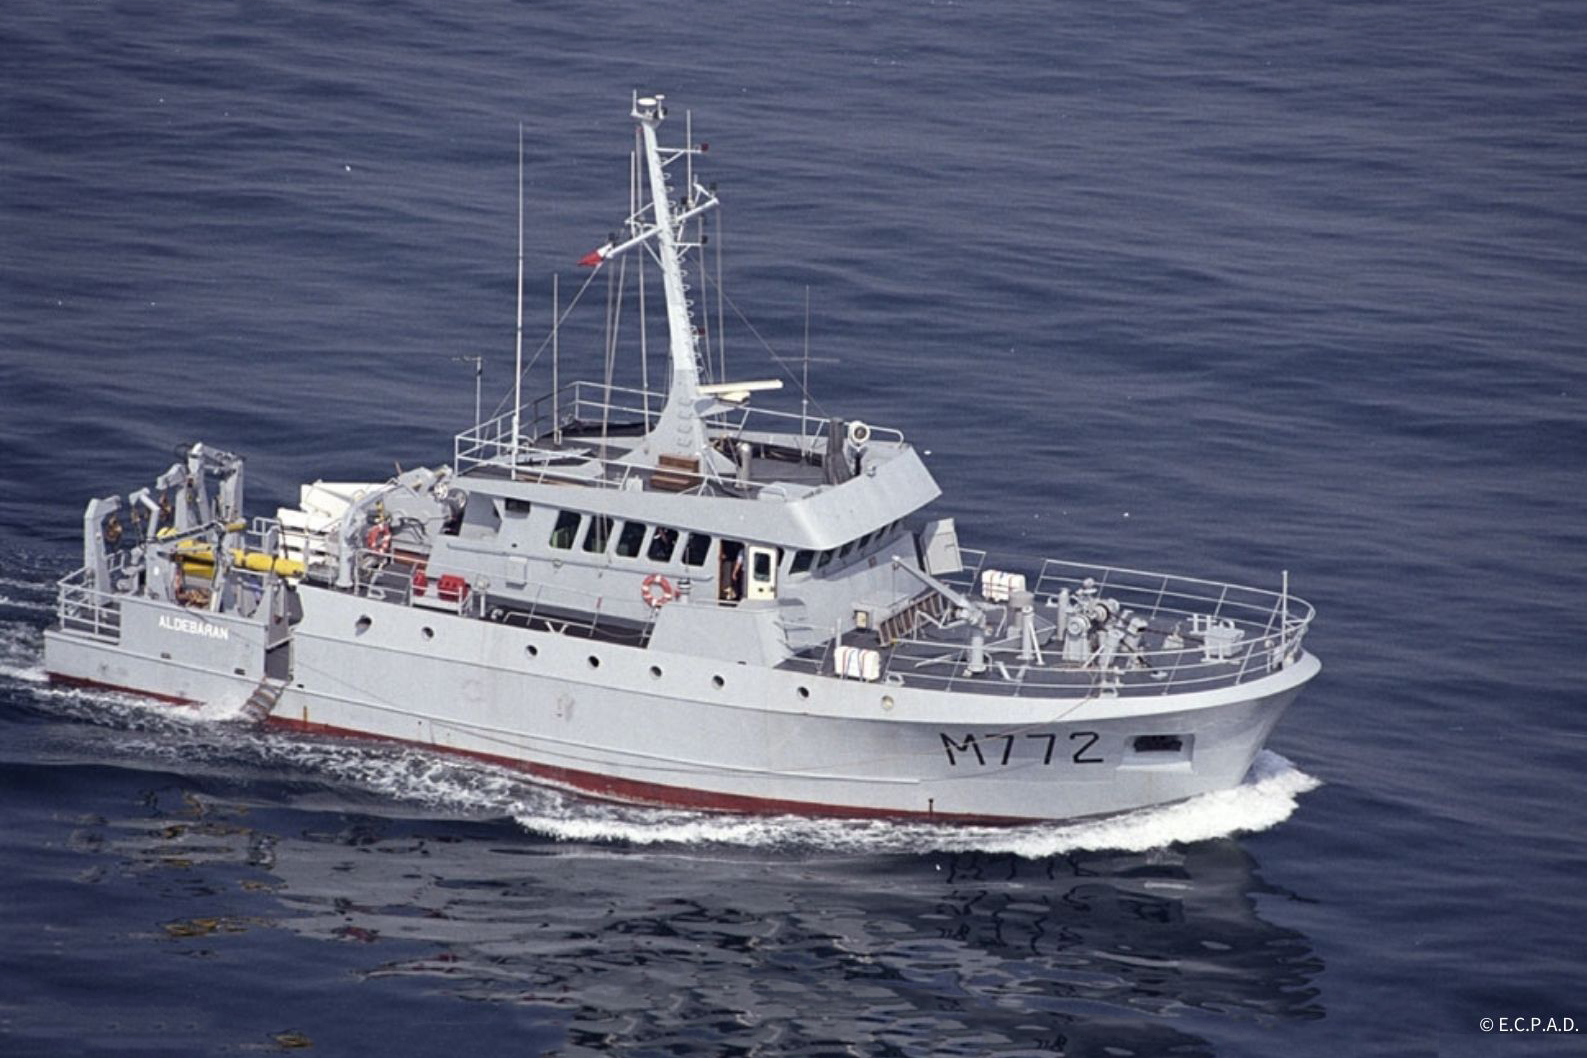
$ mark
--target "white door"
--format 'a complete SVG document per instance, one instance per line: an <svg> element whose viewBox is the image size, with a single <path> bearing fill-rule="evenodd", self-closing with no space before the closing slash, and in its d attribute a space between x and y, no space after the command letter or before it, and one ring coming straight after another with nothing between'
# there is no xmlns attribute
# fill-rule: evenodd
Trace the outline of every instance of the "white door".
<svg viewBox="0 0 1587 1058"><path fill-rule="evenodd" d="M777 549L768 547L750 546L748 550L748 580L746 588L746 600L768 600L776 598Z"/></svg>

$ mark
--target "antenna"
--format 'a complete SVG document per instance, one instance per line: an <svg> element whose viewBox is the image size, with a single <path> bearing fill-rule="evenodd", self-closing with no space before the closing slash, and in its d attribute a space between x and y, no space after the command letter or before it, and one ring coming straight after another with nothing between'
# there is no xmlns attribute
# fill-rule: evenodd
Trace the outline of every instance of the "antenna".
<svg viewBox="0 0 1587 1058"><path fill-rule="evenodd" d="M552 379L553 442L558 446L561 442L559 402L559 275L554 272L553 277Z"/></svg>
<svg viewBox="0 0 1587 1058"><path fill-rule="evenodd" d="M473 363L475 368L475 411L474 422L476 430L481 426L481 399L482 367L484 358L480 356L455 356L451 358L454 362Z"/></svg>
<svg viewBox="0 0 1587 1058"><path fill-rule="evenodd" d="M712 283L712 279L706 257L704 227L704 217L696 218L696 238L694 254L698 265L700 277L700 293L704 306L698 317L699 322L695 330L702 344L704 370L708 381L725 381L725 377L716 376L716 363L712 354L712 329L708 298Z"/></svg>
<svg viewBox="0 0 1587 1058"><path fill-rule="evenodd" d="M801 390L801 439L806 436L806 422L808 413L809 397L810 330L810 288L807 284L805 293L804 333Z"/></svg>
<svg viewBox="0 0 1587 1058"><path fill-rule="evenodd" d="M523 196L523 127L520 121L518 132L518 212L517 235L517 287L515 355L515 376L513 394L512 439L512 463L516 469L521 423L521 397L523 333L524 215Z"/></svg>
<svg viewBox="0 0 1587 1058"><path fill-rule="evenodd" d="M725 380L727 375L725 352L724 295L723 287L722 244L722 218L720 208L714 215L716 243L716 273L717 313L717 330L716 337L721 377Z"/></svg>
<svg viewBox="0 0 1587 1058"><path fill-rule="evenodd" d="M1289 572L1286 568L1282 573L1282 587L1281 604L1282 608L1280 640L1280 651L1285 656L1283 660L1287 661L1289 628Z"/></svg>

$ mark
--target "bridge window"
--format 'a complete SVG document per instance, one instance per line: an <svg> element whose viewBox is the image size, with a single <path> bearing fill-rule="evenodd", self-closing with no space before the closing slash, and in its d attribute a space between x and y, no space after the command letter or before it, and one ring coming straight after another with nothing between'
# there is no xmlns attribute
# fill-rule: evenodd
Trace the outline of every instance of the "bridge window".
<svg viewBox="0 0 1587 1058"><path fill-rule="evenodd" d="M829 565L833 559L835 552L833 549L828 549L821 552L817 561L817 569L823 569Z"/></svg>
<svg viewBox="0 0 1587 1058"><path fill-rule="evenodd" d="M789 568L789 574L799 574L809 571L816 553L808 548L795 553Z"/></svg>
<svg viewBox="0 0 1587 1058"><path fill-rule="evenodd" d="M709 534L691 533L685 548L683 559L684 565L697 567L703 565L711 548L713 540Z"/></svg>
<svg viewBox="0 0 1587 1058"><path fill-rule="evenodd" d="M626 521L621 532L615 549L618 556L628 558L636 557L639 553L647 528L646 523L631 521Z"/></svg>
<svg viewBox="0 0 1587 1058"><path fill-rule="evenodd" d="M603 515L594 515L590 521L590 525L583 542L583 551L590 553L604 553L610 538L614 523L611 517Z"/></svg>
<svg viewBox="0 0 1587 1058"><path fill-rule="evenodd" d="M550 546L557 549L567 550L572 547L582 520L582 516L576 512L568 511L560 511L550 537Z"/></svg>
<svg viewBox="0 0 1587 1058"><path fill-rule="evenodd" d="M658 525L653 532L647 554L649 560L662 563L670 562L677 545L679 535L678 530Z"/></svg>

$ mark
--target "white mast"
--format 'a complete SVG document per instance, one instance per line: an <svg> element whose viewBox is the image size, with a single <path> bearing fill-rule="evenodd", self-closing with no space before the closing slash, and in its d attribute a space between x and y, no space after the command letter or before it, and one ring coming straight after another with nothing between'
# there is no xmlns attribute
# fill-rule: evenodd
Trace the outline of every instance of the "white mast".
<svg viewBox="0 0 1587 1058"><path fill-rule="evenodd" d="M648 338L649 325L646 304L645 260L642 254L638 259L637 272L641 382L643 397L643 421L648 432L651 420ZM630 156L630 236L637 235L640 226L638 220L639 174L640 168L637 129L635 143Z"/></svg>
<svg viewBox="0 0 1587 1058"><path fill-rule="evenodd" d="M697 346L684 286L677 236L679 223L706 206L715 204L713 199L699 206L685 206L685 212L675 220L656 130L665 117L664 96L636 98L632 115L639 123L651 193L656 257L661 268L669 330L670 383L668 397L656 427L643 446L656 454L669 453L696 457L717 471L729 469L732 464L708 445L703 421ZM694 145L687 144L681 152L691 157ZM693 187L686 189L686 202L695 196ZM692 157L685 168L692 169Z"/></svg>
<svg viewBox="0 0 1587 1058"><path fill-rule="evenodd" d="M662 96L641 98L635 103L634 116L640 124L651 193L658 252L668 313L672 382L669 402L680 399L692 402L698 395L698 366L697 349L687 305L669 193L655 129L665 117Z"/></svg>
<svg viewBox="0 0 1587 1058"><path fill-rule="evenodd" d="M613 240L582 258L579 264L598 267L628 251L649 244L661 271L669 334L670 381L667 398L651 430L622 462L637 465L654 465L662 455L693 457L714 474L732 470L735 463L709 445L703 417L720 406L713 387L701 388L699 352L684 283L679 239L687 221L719 205L714 193L690 185L675 214L665 168L682 157L688 158L684 167L692 179L692 154L699 150L692 145L664 151L658 144L657 127L665 118L664 95L641 97L635 92L631 116L636 120L643 155L641 185L648 179L650 195L650 224L620 243ZM633 228L644 210L635 210Z"/></svg>

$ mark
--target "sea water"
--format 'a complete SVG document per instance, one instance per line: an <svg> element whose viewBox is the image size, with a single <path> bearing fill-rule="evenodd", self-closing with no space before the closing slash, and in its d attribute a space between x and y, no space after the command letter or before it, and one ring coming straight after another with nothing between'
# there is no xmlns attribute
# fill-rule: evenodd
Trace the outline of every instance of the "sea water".
<svg viewBox="0 0 1587 1058"><path fill-rule="evenodd" d="M20 0L0 24L0 922L0 1054L431 1054L463 1046L482 1054L1573 1054L1574 1036L1514 1030L1517 1018L1586 1020L1583 754L1587 269L1587 15L1572 3L657 4L62 4ZM1113 819L1007 830L716 816L593 805L499 770L410 750L260 731L227 714L49 687L41 666L55 578L79 564L83 503L145 484L193 439L245 454L253 510L293 501L302 481L368 479L446 458L474 409L472 356L483 356L487 412L511 387L519 125L525 148L527 350L547 333L556 271L564 304L586 279L573 265L623 219L631 90L668 93L673 143L692 109L703 178L721 186L725 354L732 378L799 374L809 296L812 409L898 427L922 450L966 545L1278 585L1283 574L1320 612L1306 643L1325 663L1240 788ZM563 377L600 377L602 279L561 339ZM546 353L525 388L549 388Z"/></svg>

